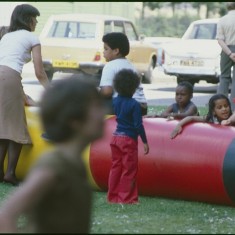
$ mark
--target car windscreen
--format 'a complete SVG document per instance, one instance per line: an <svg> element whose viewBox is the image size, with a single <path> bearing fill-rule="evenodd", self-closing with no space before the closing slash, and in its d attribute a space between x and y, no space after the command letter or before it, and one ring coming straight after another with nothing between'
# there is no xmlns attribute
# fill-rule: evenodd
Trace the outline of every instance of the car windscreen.
<svg viewBox="0 0 235 235"><path fill-rule="evenodd" d="M96 30L96 23L85 22L69 21L54 21L52 26L48 34L48 37L61 38L78 38L85 39L89 38L90 39L95 38Z"/></svg>
<svg viewBox="0 0 235 235"><path fill-rule="evenodd" d="M216 35L217 28L217 24L215 23L205 23L203 24L195 24L192 26L187 30L182 38L185 39L215 39Z"/></svg>

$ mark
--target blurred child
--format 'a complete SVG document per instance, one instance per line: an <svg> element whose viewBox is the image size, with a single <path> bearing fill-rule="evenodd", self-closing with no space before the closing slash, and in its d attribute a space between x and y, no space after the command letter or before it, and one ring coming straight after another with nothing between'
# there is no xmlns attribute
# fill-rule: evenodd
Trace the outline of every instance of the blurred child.
<svg viewBox="0 0 235 235"><path fill-rule="evenodd" d="M99 138L103 135L104 118L104 112L100 96L95 86L75 78L66 79L55 81L51 87L46 90L42 97L40 105L41 108L40 113L43 125L46 131L53 140L55 145L55 149L42 155L38 161L31 169L25 180L19 188L10 196L6 202L2 204L0 212L0 233L9 232L13 233L17 231L17 221L22 214L26 219L25 232L40 233L81 233L85 234L89 233L91 215L92 195L92 191L89 184L84 163L81 157L85 147L91 142Z"/></svg>
<svg viewBox="0 0 235 235"><path fill-rule="evenodd" d="M138 102L132 97L136 89L139 85L140 79L136 73L131 70L123 69L117 73L114 79L114 87L118 94L118 96L113 99L113 108L116 115L117 126L110 143L112 154L112 164L109 176L108 185L108 191L107 198L108 202L113 203L129 204L138 203L137 175L138 167L138 136L140 136L144 144L144 154L148 154L149 150L149 146L148 145L144 127L142 121L141 108Z"/></svg>
<svg viewBox="0 0 235 235"><path fill-rule="evenodd" d="M177 87L176 86L175 99L176 103L171 104L173 105L168 106L164 112L160 114L160 117L162 117L170 119L181 119L185 117L190 116L198 115L198 111L197 107L191 100L193 97L193 88L192 84L186 81L184 81L179 83Z"/></svg>
<svg viewBox="0 0 235 235"><path fill-rule="evenodd" d="M211 97L209 101L209 108L208 112L206 116L190 116L186 117L180 121L174 129L171 134L171 138L175 138L178 134L182 132L182 129L185 124L192 122L205 122L219 124L224 120L227 120L232 114L231 105L229 100L226 95L220 94L216 94Z"/></svg>

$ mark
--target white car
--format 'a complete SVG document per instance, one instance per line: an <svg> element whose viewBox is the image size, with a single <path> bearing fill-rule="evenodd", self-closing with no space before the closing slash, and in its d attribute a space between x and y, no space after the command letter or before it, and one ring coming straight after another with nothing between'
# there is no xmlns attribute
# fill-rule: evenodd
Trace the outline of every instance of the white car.
<svg viewBox="0 0 235 235"><path fill-rule="evenodd" d="M145 37L145 42L148 42L154 45L157 51L157 64L155 65L160 66L161 66L162 62L162 44L164 44L172 42L178 40L182 39L181 38L171 37Z"/></svg>
<svg viewBox="0 0 235 235"><path fill-rule="evenodd" d="M208 81L206 82L216 84L219 82L220 70L220 58L221 48L215 38L216 37L217 25L219 19L206 19L202 20L199 20L192 22L180 40L162 45L162 67L161 67L165 74L177 76L177 83L184 81L188 81L193 84L197 83L201 80Z"/></svg>

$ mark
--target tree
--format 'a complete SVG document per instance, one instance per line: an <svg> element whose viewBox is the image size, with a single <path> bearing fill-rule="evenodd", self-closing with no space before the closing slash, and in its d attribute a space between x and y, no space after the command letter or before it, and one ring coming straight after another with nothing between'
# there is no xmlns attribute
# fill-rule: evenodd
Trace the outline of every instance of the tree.
<svg viewBox="0 0 235 235"><path fill-rule="evenodd" d="M209 18L209 14L213 12L214 13L216 13L216 9L218 8L218 4L221 4L217 2L206 2L203 4L205 4L207 8L206 13L206 18Z"/></svg>
<svg viewBox="0 0 235 235"><path fill-rule="evenodd" d="M152 10L159 9L163 7L168 5L172 8L173 16L175 15L175 11L176 7L177 4L181 4L183 2L143 2L142 15L142 19L144 19L144 11L146 7L147 7Z"/></svg>
<svg viewBox="0 0 235 235"><path fill-rule="evenodd" d="M170 5L171 6L173 15L174 17L175 13L176 5L179 5L183 3L184 2L167 2L169 6Z"/></svg>
<svg viewBox="0 0 235 235"><path fill-rule="evenodd" d="M147 7L152 10L159 9L162 7L162 3L160 2L143 2L141 17L141 19L144 19L145 17L145 13L144 15L145 9Z"/></svg>
<svg viewBox="0 0 235 235"><path fill-rule="evenodd" d="M200 16L200 12L201 8L203 5L206 6L206 13L205 18L209 18L210 17L210 13L211 14L215 15L213 14L219 13L220 15L224 15L226 11L225 3L223 2L194 2L193 1L192 6L197 9L198 17Z"/></svg>
<svg viewBox="0 0 235 235"><path fill-rule="evenodd" d="M193 2L192 4L192 8L193 7L197 9L197 16L200 17L200 15L201 7L204 2Z"/></svg>

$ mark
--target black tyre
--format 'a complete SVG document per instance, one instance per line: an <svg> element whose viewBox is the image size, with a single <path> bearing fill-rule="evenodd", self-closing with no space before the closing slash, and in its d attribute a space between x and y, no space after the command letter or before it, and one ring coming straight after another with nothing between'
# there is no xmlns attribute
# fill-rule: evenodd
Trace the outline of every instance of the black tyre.
<svg viewBox="0 0 235 235"><path fill-rule="evenodd" d="M195 85L195 81L186 79L179 76L177 76L177 84L179 84L181 82L186 81L192 84L193 87Z"/></svg>
<svg viewBox="0 0 235 235"><path fill-rule="evenodd" d="M151 61L148 68L147 72L145 72L143 77L142 82L146 84L150 84L152 83L153 73L154 70L156 66L156 59L154 56L151 60Z"/></svg>
<svg viewBox="0 0 235 235"><path fill-rule="evenodd" d="M98 87L100 83L101 78L101 74L90 74L82 72L78 72L80 73L75 73L74 76L78 78L79 79L80 79L91 82L93 84Z"/></svg>
<svg viewBox="0 0 235 235"><path fill-rule="evenodd" d="M50 82L51 81L52 81L54 73L54 71L52 70L47 70L49 71L45 71Z"/></svg>
<svg viewBox="0 0 235 235"><path fill-rule="evenodd" d="M178 76L177 76L177 84L178 84L184 80L180 77Z"/></svg>

